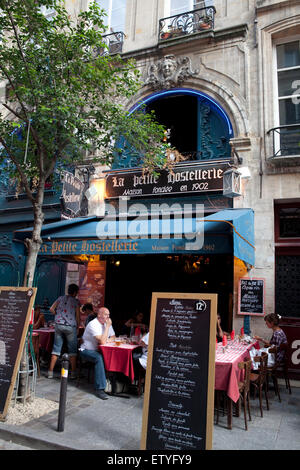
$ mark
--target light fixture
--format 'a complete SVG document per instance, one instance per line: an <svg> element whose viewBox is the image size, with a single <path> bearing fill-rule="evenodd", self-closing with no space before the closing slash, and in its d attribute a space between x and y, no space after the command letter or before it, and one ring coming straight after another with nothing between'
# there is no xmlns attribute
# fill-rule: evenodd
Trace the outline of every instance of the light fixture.
<svg viewBox="0 0 300 470"><path fill-rule="evenodd" d="M91 180L90 185L88 189L85 194L88 200L89 208L89 215L104 216L105 212L105 201L104 203L105 195L105 178L95 178Z"/></svg>
<svg viewBox="0 0 300 470"><path fill-rule="evenodd" d="M120 260L118 260L115 262L115 266L120 266Z"/></svg>
<svg viewBox="0 0 300 470"><path fill-rule="evenodd" d="M223 195L227 197L232 197L241 196L241 175L239 171L235 167L231 167L223 173Z"/></svg>

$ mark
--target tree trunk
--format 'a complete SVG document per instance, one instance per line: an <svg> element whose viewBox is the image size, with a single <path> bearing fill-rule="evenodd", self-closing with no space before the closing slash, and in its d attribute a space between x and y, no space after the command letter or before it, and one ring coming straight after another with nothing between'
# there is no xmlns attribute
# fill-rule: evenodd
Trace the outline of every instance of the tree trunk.
<svg viewBox="0 0 300 470"><path fill-rule="evenodd" d="M41 233L44 217L42 208L44 197L44 181L40 181L38 192L35 202L33 204L34 220L32 238L26 240L27 250L27 257L24 277L23 286L29 287L33 286L33 282L37 259L41 244L42 244ZM26 379L25 374L20 373L18 395L20 397L24 397L26 392ZM25 371L27 367L25 349L28 345L25 345L20 364L20 372ZM25 397L26 400L29 397Z"/></svg>

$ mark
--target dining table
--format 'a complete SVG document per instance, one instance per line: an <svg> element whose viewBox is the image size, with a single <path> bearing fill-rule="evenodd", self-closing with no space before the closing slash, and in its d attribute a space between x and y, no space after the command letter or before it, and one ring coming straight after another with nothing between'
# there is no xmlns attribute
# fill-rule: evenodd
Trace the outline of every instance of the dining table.
<svg viewBox="0 0 300 470"><path fill-rule="evenodd" d="M239 389L239 384L243 379L243 370L239 369L238 365L239 363L250 359L250 355L249 351L253 348L259 349L259 343L256 341L246 342L234 340L228 340L227 346L223 346L221 342L217 344L215 358L215 390L220 390L225 392L227 396L227 425L228 429L232 429L232 404L238 402L240 396Z"/></svg>
<svg viewBox="0 0 300 470"><path fill-rule="evenodd" d="M41 348L45 350L49 353L51 354L54 340L54 335L55 331L54 327L43 327L36 330L33 330L33 333L38 333L39 335L40 348Z"/></svg>
<svg viewBox="0 0 300 470"><path fill-rule="evenodd" d="M120 396L121 395L116 393L116 377L115 373L121 373L128 377L132 384L134 380L134 371L133 358L132 354L134 350L140 346L135 344L122 343L118 345L114 342L104 344L99 346L99 350L102 354L106 371L112 372L112 394ZM123 397L129 398L127 395Z"/></svg>

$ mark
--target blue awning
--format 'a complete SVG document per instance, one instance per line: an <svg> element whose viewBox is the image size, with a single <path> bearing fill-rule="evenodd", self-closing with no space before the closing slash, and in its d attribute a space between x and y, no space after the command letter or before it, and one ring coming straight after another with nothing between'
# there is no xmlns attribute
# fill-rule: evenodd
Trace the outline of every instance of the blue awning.
<svg viewBox="0 0 300 470"><path fill-rule="evenodd" d="M211 254L230 253L253 266L255 258L254 253L254 214L252 209L227 209L203 218L184 216L175 214L171 217L144 216L135 218L131 220L105 217L101 218L96 217L76 218L45 225L42 230L43 244L41 248L41 254L46 255L110 254L140 254L169 253L177 254L184 253ZM24 239L31 235L32 229L26 229L15 231L15 238Z"/></svg>

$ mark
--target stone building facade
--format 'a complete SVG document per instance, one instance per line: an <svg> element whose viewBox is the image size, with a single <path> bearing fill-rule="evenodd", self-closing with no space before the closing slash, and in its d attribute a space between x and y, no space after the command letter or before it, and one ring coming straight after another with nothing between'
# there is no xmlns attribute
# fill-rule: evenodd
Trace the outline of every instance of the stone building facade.
<svg viewBox="0 0 300 470"><path fill-rule="evenodd" d="M139 92L128 105L129 110L137 103L160 91L185 89L198 91L210 97L225 110L233 129L230 141L238 155L239 166L248 168L250 177L242 178L242 195L233 198L233 208L252 208L255 213L255 266L247 272L241 264L235 263L235 276L233 310L233 324L237 330L243 324L243 317L238 314L238 279L242 276L265 278L265 313L276 311L281 315L298 317L296 310L300 300L299 262L300 258L299 238L300 184L299 172L300 154L299 140L300 126L300 64L299 59L300 3L295 0L217 0L204 2L153 0L123 0L124 11L118 15L123 21L124 40L122 44L122 57L135 57L141 71L142 83ZM210 28L201 30L194 27L185 27L185 21L195 22L192 10L214 7ZM265 326L261 318L252 317L251 328L256 334L263 333ZM113 22L114 1L98 2L101 6L110 6L108 21ZM294 266L285 277L282 272L286 263ZM169 28L176 16L177 26L170 34ZM277 232L276 223L279 229L287 231L281 236ZM288 290L286 304L280 300ZM82 1L81 8L85 8L88 4Z"/></svg>
<svg viewBox="0 0 300 470"><path fill-rule="evenodd" d="M238 331L245 321L245 316L239 315L238 306L239 278L244 277L265 279L265 314L275 311L284 317L298 320L300 309L300 57L300 2L296 0L99 0L98 4L107 10L107 54L120 53L123 58L134 58L141 73L141 85L139 91L126 105L130 113L143 103L168 120L168 113L175 116L170 140L186 158L198 164L233 160L239 170L243 170L240 195L223 199L224 206L236 209L250 209L254 210L255 264L251 267L234 258L231 318L229 326ZM140 165L131 156L124 153L115 163L114 170L131 169ZM71 16L88 7L88 0L66 0ZM250 330L256 334L265 334L265 324L261 317L252 316ZM295 340L295 365L299 364L298 351L300 344L300 332ZM90 215L94 214L95 207L90 207ZM98 168L98 176L104 169Z"/></svg>

